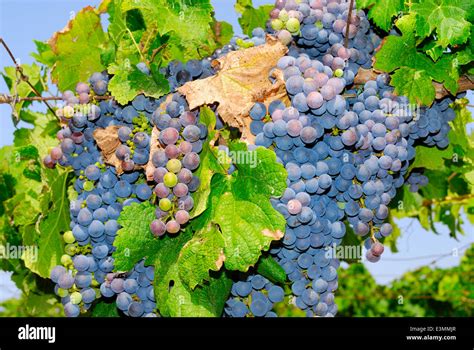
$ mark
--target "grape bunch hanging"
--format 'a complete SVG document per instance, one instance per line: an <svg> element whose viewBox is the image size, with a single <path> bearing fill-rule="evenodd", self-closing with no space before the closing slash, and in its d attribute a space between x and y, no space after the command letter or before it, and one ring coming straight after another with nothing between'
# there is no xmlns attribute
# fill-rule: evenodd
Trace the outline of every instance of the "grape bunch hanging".
<svg viewBox="0 0 474 350"><path fill-rule="evenodd" d="M117 220L124 207L137 203L150 202L156 206L154 221L149 223L151 235L160 240L164 235L177 235L190 224L195 192L200 188L200 179L196 174L209 130L202 122L199 109L190 109L187 99L176 90L190 81L206 78L217 74L211 60L227 56L229 52L265 44L266 36L271 35L288 47L288 53L279 60L275 68L281 71L289 100L256 101L249 114L249 128L255 139L249 149L260 147L272 149L287 172L287 187L281 197L271 199L272 205L287 220L283 240L273 243L270 253L287 275L287 285L280 285L253 271L237 275L223 313L224 317L276 317L278 304L285 300L308 316L332 317L338 312L333 296L337 288L339 260L328 256L328 249L341 245L348 226L357 235L364 238L367 261L379 261L385 249L381 241L392 233L393 228L387 221L390 203L400 188L407 183L414 192L428 181L422 173L407 174L418 145L442 148L448 147L449 122L456 116L449 106L453 99L446 98L427 108L412 108L406 96L396 96L385 73L359 87L353 83L360 68L371 68L374 52L381 42L364 13L339 0L277 0L265 29L255 28L251 37L238 36L211 57L185 62L174 61L162 70L173 92L159 100L139 95L127 106L118 104L108 90L109 75L105 72L94 73L87 83L78 83L76 90L63 92L64 105L55 112L64 124L57 136L61 143L43 161L47 167L71 167L77 177L74 186L77 196L70 207L71 231L65 234L66 253L51 274L56 293L60 296L67 316L75 317L89 309L97 298L113 299L121 312L130 317L154 317L159 315L154 293L154 268L140 261L127 273L114 273L114 240L120 228ZM105 158L97 140L98 131L111 130L117 145L112 155L116 161ZM217 121L216 129L224 129L226 122L212 105ZM136 66L142 73L151 74L144 62ZM224 143L219 145L220 151L229 151ZM229 173L236 168L232 164Z"/></svg>

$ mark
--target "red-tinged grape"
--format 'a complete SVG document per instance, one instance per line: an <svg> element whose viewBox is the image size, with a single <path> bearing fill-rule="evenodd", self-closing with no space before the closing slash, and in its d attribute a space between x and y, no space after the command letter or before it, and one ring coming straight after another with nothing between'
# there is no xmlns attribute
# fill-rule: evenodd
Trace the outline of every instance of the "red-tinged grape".
<svg viewBox="0 0 474 350"><path fill-rule="evenodd" d="M160 220L156 219L152 221L150 225L150 229L153 234L155 237L159 237L163 236L166 232L166 225Z"/></svg>
<svg viewBox="0 0 474 350"><path fill-rule="evenodd" d="M46 155L43 160L43 164L48 168L54 168L56 163L54 161L50 155Z"/></svg>
<svg viewBox="0 0 474 350"><path fill-rule="evenodd" d="M163 183L160 183L156 185L154 191L158 198L167 198L170 193L170 192L169 188L164 185Z"/></svg>
<svg viewBox="0 0 474 350"><path fill-rule="evenodd" d="M179 225L183 225L187 223L190 219L190 216L188 212L184 210L178 210L175 215L175 219L176 221Z"/></svg>
<svg viewBox="0 0 474 350"><path fill-rule="evenodd" d="M63 154L62 149L58 147L54 147L51 151L50 155L51 155L52 160L56 161L62 158Z"/></svg>
<svg viewBox="0 0 474 350"><path fill-rule="evenodd" d="M193 177L193 176L192 172L188 169L184 168L182 168L177 175L178 177L179 182L186 184L189 184L191 181Z"/></svg>
<svg viewBox="0 0 474 350"><path fill-rule="evenodd" d="M192 150L192 145L190 142L186 141L182 141L182 143L181 141L178 147L179 151L182 155L184 155L190 153Z"/></svg>
<svg viewBox="0 0 474 350"><path fill-rule="evenodd" d="M186 184L182 183L178 183L173 189L173 194L177 197L179 198L184 197L188 194L188 187Z"/></svg>
<svg viewBox="0 0 474 350"><path fill-rule="evenodd" d="M133 160L126 160L121 162L122 169L126 172L129 172L134 170L135 166L135 164Z"/></svg>
<svg viewBox="0 0 474 350"><path fill-rule="evenodd" d="M168 171L163 167L158 167L160 168L156 168L153 173L153 179L156 183L160 183L163 182L163 179L166 173L167 175Z"/></svg>
<svg viewBox="0 0 474 350"><path fill-rule="evenodd" d="M375 242L371 247L371 251L372 255L376 256L377 257L381 256L384 251L384 245L379 242Z"/></svg>
<svg viewBox="0 0 474 350"><path fill-rule="evenodd" d="M194 170L198 168L200 162L200 158L198 154L194 152L190 152L183 157L182 163L184 167L190 170Z"/></svg>
<svg viewBox="0 0 474 350"><path fill-rule="evenodd" d="M179 131L174 128L170 127L165 129L160 133L159 138L161 142L165 145L172 145L176 143L179 137Z"/></svg>
<svg viewBox="0 0 474 350"><path fill-rule="evenodd" d="M172 159L176 158L179 156L180 152L177 146L173 144L172 144L165 146L165 156L166 154L167 158Z"/></svg>
<svg viewBox="0 0 474 350"><path fill-rule="evenodd" d="M379 261L380 260L380 256L377 256L373 255L372 250L368 250L366 254L366 257L368 261L374 263Z"/></svg>
<svg viewBox="0 0 474 350"><path fill-rule="evenodd" d="M176 234L181 229L180 225L177 221L173 220L171 220L166 223L166 231L171 234Z"/></svg>

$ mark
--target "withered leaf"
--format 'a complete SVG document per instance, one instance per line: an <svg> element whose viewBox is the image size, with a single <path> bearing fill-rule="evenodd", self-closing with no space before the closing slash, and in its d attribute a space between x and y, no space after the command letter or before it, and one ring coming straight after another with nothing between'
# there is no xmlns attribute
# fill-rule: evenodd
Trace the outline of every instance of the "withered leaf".
<svg viewBox="0 0 474 350"><path fill-rule="evenodd" d="M155 168L155 167L152 162L152 158L154 153L160 150L164 150L158 139L160 132L156 127L154 127L151 134L150 145L150 155L149 160L145 167L145 170L147 181L153 181L153 175Z"/></svg>
<svg viewBox="0 0 474 350"><path fill-rule="evenodd" d="M228 53L225 57L216 60L212 63L218 69L218 73L211 77L186 83L177 90L185 96L191 109L207 104L218 103L217 111L223 120L229 125L241 129L244 140L251 137L246 119L255 102L263 102L268 105L273 100L280 99L287 103L288 99L281 71L274 69L279 59L287 53L287 47L274 37L268 35L266 44L255 47L240 50ZM275 78L274 83L269 79L270 75Z"/></svg>
<svg viewBox="0 0 474 350"><path fill-rule="evenodd" d="M99 128L94 131L93 136L97 144L101 151L103 158L104 162L109 165L114 166L118 175L122 174L123 170L121 165L121 161L116 157L115 152L117 147L121 145L121 142L118 136L118 131L120 128L120 126L113 125L106 128ZM142 169L146 166L135 166L135 170Z"/></svg>

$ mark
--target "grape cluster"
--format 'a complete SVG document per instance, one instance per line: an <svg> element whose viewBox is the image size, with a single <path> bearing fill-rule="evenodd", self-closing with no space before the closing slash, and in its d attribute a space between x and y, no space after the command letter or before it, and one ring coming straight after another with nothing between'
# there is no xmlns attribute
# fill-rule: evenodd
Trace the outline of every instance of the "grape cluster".
<svg viewBox="0 0 474 350"><path fill-rule="evenodd" d="M134 202L148 201L152 194L151 188L142 180L139 172L131 169L126 173L118 175L115 167L105 165L92 133L97 129L113 125L123 125L121 129L131 126L138 111L143 112L150 102L139 96L128 106L122 109L112 101L101 101L98 106L89 103L92 92L97 95L104 95L104 83L107 90L107 79L102 73L95 73L90 80L92 91L87 84L79 83L76 88L77 97L70 91L63 94L65 105L56 112L67 124L57 135L61 143L60 147L54 148L44 161L47 166L59 165L72 167L78 177L75 181L74 188L78 195L70 204L71 231L66 232L63 237L66 244L66 253L61 259L62 266L57 266L52 270L51 277L56 284L56 291L65 305L66 316L77 316L81 309L85 311L100 294L98 287L112 271L114 262L111 256L114 250L113 243L119 227L117 220L123 207ZM139 150L140 133L135 129L134 146ZM134 160L139 164L139 160L133 155ZM133 109L133 113L128 112Z"/></svg>
<svg viewBox="0 0 474 350"><path fill-rule="evenodd" d="M176 60L171 62L168 66L163 68L160 72L165 75L169 83L171 91L175 91L179 87L190 81L197 79L203 79L216 74L211 64L212 59L206 58L201 60L190 60L185 63Z"/></svg>
<svg viewBox="0 0 474 350"><path fill-rule="evenodd" d="M357 11L354 7L349 21L349 3L338 0L278 0L270 14L271 19L269 25L281 42L287 45L296 44L291 46L290 55L297 55L303 52L307 54L312 58L321 58L325 64L335 70L344 66L348 67L345 73L347 80L352 80L360 67L370 68L373 51L380 44L380 38L370 30L370 24L363 11ZM347 46L343 45L347 39Z"/></svg>
<svg viewBox="0 0 474 350"><path fill-rule="evenodd" d="M153 288L154 272L154 266L144 266L144 260L135 265L133 269L124 276L112 273L107 274L106 279L100 286L100 291L103 296L107 298L116 297L115 301L118 309L122 311L125 315L132 317L157 317L155 297Z"/></svg>
<svg viewBox="0 0 474 350"><path fill-rule="evenodd" d="M153 180L157 183L154 189L158 202L158 207L156 211L156 219L149 225L154 236L161 236L167 232L175 235L190 219L190 212L194 204L191 194L199 188L200 179L192 173L199 167L200 161L199 155L203 146L203 141L207 136L207 127L199 122L198 112L189 110L186 100L176 92L172 97L170 102L164 104L154 112L152 119L155 126L159 132L159 149L152 153L152 163L155 168L153 174Z"/></svg>
<svg viewBox="0 0 474 350"><path fill-rule="evenodd" d="M274 306L286 299L309 316L334 316L338 311L333 297L338 285L337 269L340 263L330 252L341 243L346 233L345 220L354 233L365 238L366 260L376 263L381 257L385 248L381 242L393 231L388 219L390 203L399 188L407 182L413 192L427 184L427 178L417 170L407 173L417 145L444 147L448 145L449 122L455 118L448 98L427 108L410 107L407 97L395 95L385 74L357 88L352 85L360 67L369 68L372 55L380 40L371 30L364 13L354 9L349 22L349 3L338 0L277 0L266 29L289 46L289 53L280 59L276 68L282 70L291 107L278 100L267 105L257 102L250 111L250 130L255 136L255 143L249 149L261 146L273 149L288 173L287 186L281 198L271 198L272 206L286 218L286 235L269 250L288 276L291 288L291 295L259 274L249 273L234 283L224 314L230 317L275 317ZM43 162L48 167L71 166L77 177L73 186L78 195L70 206L71 230L63 234L66 253L51 273L56 293L61 297L66 315L74 317L88 309L98 297L114 298L118 309L130 317L157 316L153 289L154 269L139 261L130 272L114 273L113 242L120 227L117 220L124 206L147 201L156 201L156 219L150 223L150 230L157 237L177 233L188 223L194 203L192 195L200 186L199 179L194 173L200 165L200 155L208 130L200 121L199 110L191 111L184 97L174 91L188 81L205 78L215 74L211 61L232 51L265 43L266 30L255 28L251 37L239 36L208 58L185 62L174 61L160 71L167 77L173 93L158 100L139 95L127 106L119 106L107 93L109 76L104 73L94 73L87 83L78 83L75 92L67 91L63 94L64 105L56 111L65 126L57 135L61 145L52 149ZM116 125L121 144L114 152L121 166L106 165L94 139L95 130ZM150 74L149 66L141 62L135 67L145 74ZM152 170L147 179L141 174L144 168ZM217 129L224 126L216 111ZM220 144L219 151L228 153L228 148ZM235 171L235 165L231 164L228 173Z"/></svg>
<svg viewBox="0 0 474 350"><path fill-rule="evenodd" d="M450 106L454 99L447 97L442 100L434 103L431 107L422 107L418 109L413 121L409 124L410 132L410 138L427 146L435 146L442 149L447 147L449 144L448 134L450 130L449 122L455 119L455 112Z"/></svg>
<svg viewBox="0 0 474 350"><path fill-rule="evenodd" d="M275 304L283 301L285 296L283 288L274 284L261 275L256 274L254 275L249 275L245 281L239 281L233 284L231 291L231 298L227 301L225 309L225 315L232 317L244 317L248 316L259 317L277 317L276 313L272 310Z"/></svg>
<svg viewBox="0 0 474 350"><path fill-rule="evenodd" d="M385 222L388 216L388 206L397 191L404 183L410 160L414 158L416 144L443 147L443 141L449 131L448 121L453 117L436 112L440 107L435 106L421 111L411 108L406 98L395 96L386 75L379 75L376 80L367 82L361 90L347 90L346 86L351 86L358 67L347 64L348 52L338 41L326 49L335 56L326 54L317 60L312 60L306 49L303 53L291 53L279 60L277 67L283 71L287 91L291 101L291 107L281 106L270 111L261 103L256 103L250 112L252 133L256 134L255 145L273 148L288 173L288 188L280 199L272 200L274 207L287 219L287 227L282 245L271 250L291 280L295 305L306 311L308 316L333 316L337 311L333 294L337 287L337 269L339 261L328 256L328 248L340 244L346 231L345 219L356 234L366 237L367 261L377 262L385 249L379 240L393 232L390 223ZM426 120L439 119L430 129ZM348 92L356 96L345 99L342 92ZM290 18L296 18L297 14L288 12ZM341 59L336 61L338 51ZM304 7L304 1L297 6Z"/></svg>
<svg viewBox="0 0 474 350"><path fill-rule="evenodd" d="M406 181L409 185L409 190L412 192L418 192L418 190L422 187L426 186L428 183L428 178L420 172L416 171L412 171L406 180Z"/></svg>

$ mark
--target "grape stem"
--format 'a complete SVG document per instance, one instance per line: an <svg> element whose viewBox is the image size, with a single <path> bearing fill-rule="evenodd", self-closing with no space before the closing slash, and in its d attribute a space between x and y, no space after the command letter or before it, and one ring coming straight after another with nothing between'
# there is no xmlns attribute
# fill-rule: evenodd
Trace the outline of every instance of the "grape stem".
<svg viewBox="0 0 474 350"><path fill-rule="evenodd" d="M354 79L354 85L364 85L368 81L376 79L377 75L382 73L381 71L377 71L373 69L368 69L360 68L357 74ZM474 81L471 81L467 75L462 75L458 81L458 89L457 94L465 91L474 89ZM440 99L446 96L453 95L441 84L433 81L433 85L435 89L436 95L436 99Z"/></svg>
<svg viewBox="0 0 474 350"><path fill-rule="evenodd" d="M27 101L56 101L61 100L64 98L57 96L45 97L41 96L37 97L30 97L16 98L13 96L6 94L0 94L0 104L9 104L16 101L18 102ZM95 100L108 100L113 98L110 96L94 96L90 98L92 98Z"/></svg>
<svg viewBox="0 0 474 350"><path fill-rule="evenodd" d="M41 95L38 91L31 83L29 80L28 76L27 76L23 73L23 69L19 63L18 65L18 63L9 47L2 37L0 37L0 42L3 46L7 52L9 56L13 62L15 66L16 70L20 77L20 80L23 81L28 84L32 91L39 97L41 97ZM54 111L51 106L50 106L46 100L42 100L51 112L55 115L56 115ZM13 99L8 103L13 103L17 98ZM4 97L4 95L1 96ZM2 103L1 100L0 103Z"/></svg>
<svg viewBox="0 0 474 350"><path fill-rule="evenodd" d="M347 48L348 48L349 33L349 29L351 22L352 11L354 6L354 0L351 0L350 2L348 15L346 27L345 34L344 47Z"/></svg>
<svg viewBox="0 0 474 350"><path fill-rule="evenodd" d="M468 200L473 199L474 199L474 194L464 194L466 195L452 196L447 196L443 198L439 199L428 199L423 201L422 205L426 207L430 206L434 204L435 205L451 203L462 203Z"/></svg>

